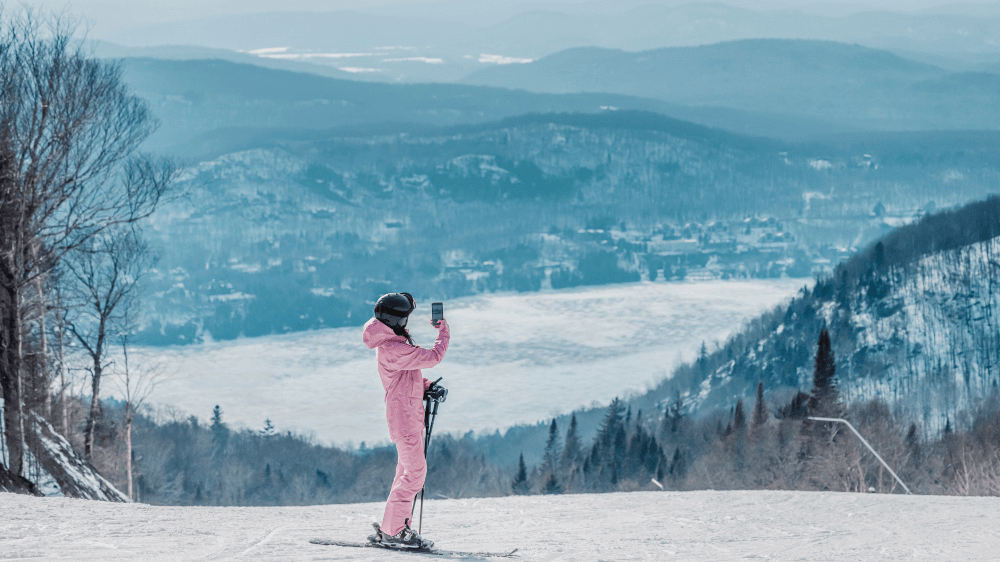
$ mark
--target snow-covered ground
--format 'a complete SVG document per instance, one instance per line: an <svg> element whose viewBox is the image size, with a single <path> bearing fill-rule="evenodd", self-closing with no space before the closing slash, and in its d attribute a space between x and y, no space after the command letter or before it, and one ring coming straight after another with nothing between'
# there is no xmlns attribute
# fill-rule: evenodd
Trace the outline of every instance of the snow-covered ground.
<svg viewBox="0 0 1000 562"><path fill-rule="evenodd" d="M606 560L715 561L758 559L774 561L978 561L997 560L1000 543L1000 498L984 498L756 491L748 492L651 492L427 501L422 531L441 548L468 551L499 551L519 548L520 560L554 562ZM56 498L39 498L0 493L0 559L141 560L247 559L286 560L425 560L424 556L375 550L312 545L308 540L321 537L363 541L373 519L381 519L382 504L236 508L160 507Z"/></svg>
<svg viewBox="0 0 1000 562"><path fill-rule="evenodd" d="M452 344L443 363L424 373L429 378L443 377L450 394L437 419L436 430L451 432L480 431L531 422L644 389L668 375L679 361L694 358L702 342L722 341L749 319L795 295L810 279L780 279L683 283L640 283L524 294L496 294L459 299L445 303L445 315L452 329ZM136 353L148 364L162 364L165 375L149 400L155 404L168 404L206 420L217 403L223 409L225 421L239 427L261 428L268 417L278 429L313 433L320 441L338 444L387 441L382 388L375 370L374 353L362 345L359 328L343 328L182 347L141 349ZM436 332L429 326L430 304L422 301L411 319L411 330L418 344L431 346ZM116 388L109 384L104 386L111 395Z"/></svg>

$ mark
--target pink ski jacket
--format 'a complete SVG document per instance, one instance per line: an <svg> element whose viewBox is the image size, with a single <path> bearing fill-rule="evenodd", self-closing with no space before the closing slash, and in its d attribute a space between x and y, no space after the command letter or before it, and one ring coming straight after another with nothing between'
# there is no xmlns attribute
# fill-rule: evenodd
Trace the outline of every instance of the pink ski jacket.
<svg viewBox="0 0 1000 562"><path fill-rule="evenodd" d="M423 433L424 427L423 391L432 383L422 376L421 369L435 366L443 359L451 337L446 324L439 332L433 348L425 349L409 345L403 336L398 336L387 326L373 317L365 324L362 337L365 344L369 349L376 349L378 369L385 391L386 414L391 440L395 442L403 437Z"/></svg>

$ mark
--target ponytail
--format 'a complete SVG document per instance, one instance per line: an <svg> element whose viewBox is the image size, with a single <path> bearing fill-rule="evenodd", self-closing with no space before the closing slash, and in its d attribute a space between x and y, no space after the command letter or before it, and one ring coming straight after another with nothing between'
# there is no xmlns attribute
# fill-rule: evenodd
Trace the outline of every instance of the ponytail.
<svg viewBox="0 0 1000 562"><path fill-rule="evenodd" d="M412 347L417 347L406 328L401 326L395 327L390 327L394 333L398 336L403 336Z"/></svg>

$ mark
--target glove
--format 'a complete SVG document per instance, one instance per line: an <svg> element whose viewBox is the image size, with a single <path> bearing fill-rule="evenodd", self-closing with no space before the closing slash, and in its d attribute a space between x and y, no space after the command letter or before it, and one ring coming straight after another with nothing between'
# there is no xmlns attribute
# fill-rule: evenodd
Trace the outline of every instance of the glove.
<svg viewBox="0 0 1000 562"><path fill-rule="evenodd" d="M425 390L424 395L425 399L431 399L442 403L445 402L448 392L447 388L444 387L435 383Z"/></svg>

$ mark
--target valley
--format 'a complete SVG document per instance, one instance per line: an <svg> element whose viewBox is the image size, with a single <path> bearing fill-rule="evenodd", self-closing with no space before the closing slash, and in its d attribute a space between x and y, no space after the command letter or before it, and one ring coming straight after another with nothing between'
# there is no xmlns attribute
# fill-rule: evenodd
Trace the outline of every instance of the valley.
<svg viewBox="0 0 1000 562"><path fill-rule="evenodd" d="M763 280L639 283L527 293L484 294L445 301L445 310L453 335L446 361L424 375L432 380L442 376L451 393L436 424L437 432L460 435L468 431L486 433L536 421L620 396L641 393L669 375L680 362L691 360L703 343L711 347L739 329L747 320L789 299L812 280L787 278ZM362 345L358 326L190 345L136 348L134 360L147 365L160 365L163 373L150 400L155 409L180 420L191 414L206 420L217 403L234 428L260 429L268 418L278 430L310 435L321 442L339 445L381 444L388 440L384 409L384 391L375 370L374 354ZM421 298L411 323L415 340L424 347L433 344L434 330L429 325L429 299ZM120 396L114 385L105 389L109 397Z"/></svg>

